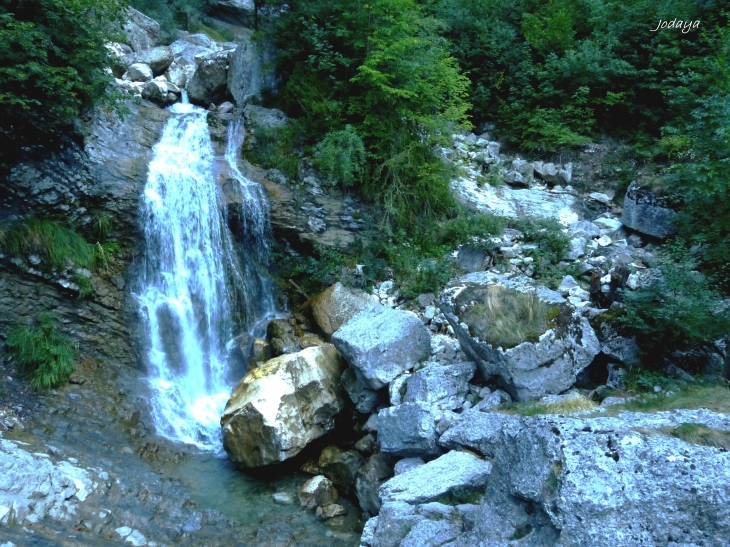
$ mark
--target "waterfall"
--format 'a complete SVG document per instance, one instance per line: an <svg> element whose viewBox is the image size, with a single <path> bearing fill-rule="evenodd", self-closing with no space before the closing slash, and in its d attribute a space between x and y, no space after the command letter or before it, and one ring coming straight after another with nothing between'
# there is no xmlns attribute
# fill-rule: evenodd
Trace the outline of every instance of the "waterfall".
<svg viewBox="0 0 730 547"><path fill-rule="evenodd" d="M147 335L147 358L152 416L158 433L168 438L196 445L202 449L220 451L222 447L219 420L236 378L229 378L229 346L236 328L252 333L253 326L274 308L270 282L252 259L265 263L268 258L268 205L262 188L244 177L236 167L235 155L240 148L242 132L238 124L232 124L232 138L226 156L233 176L239 183L243 195L241 215L245 220L244 248L237 248L227 225L222 197L215 181L214 154L206 119L207 111L183 102L170 107L173 115L166 124L159 142L154 148L142 205L145 247L137 295Z"/></svg>

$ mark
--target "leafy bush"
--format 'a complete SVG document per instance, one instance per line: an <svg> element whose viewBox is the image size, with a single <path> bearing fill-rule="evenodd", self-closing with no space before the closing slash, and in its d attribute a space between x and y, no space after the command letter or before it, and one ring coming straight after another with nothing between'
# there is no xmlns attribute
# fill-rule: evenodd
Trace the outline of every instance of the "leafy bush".
<svg viewBox="0 0 730 547"><path fill-rule="evenodd" d="M638 0L628 3L617 0L551 0L547 2L532 0L436 0L428 4L431 13L446 24L445 36L450 40L450 49L470 79L474 121L496 121L504 132L523 140L519 144L531 148L550 150L579 145L604 133L635 138L643 134L656 138L662 126L684 115L667 92L685 86L679 79L695 76L702 78L689 63L716 58L722 44L714 29L727 26L727 15L722 3L699 0ZM702 30L686 34L674 32L651 32L650 26L668 14L684 21L702 20Z"/></svg>
<svg viewBox="0 0 730 547"><path fill-rule="evenodd" d="M366 155L363 141L351 125L346 125L344 130L328 132L315 147L315 163L330 184L340 183L345 187L361 182L364 174Z"/></svg>
<svg viewBox="0 0 730 547"><path fill-rule="evenodd" d="M126 3L121 0L5 0L0 5L0 136L12 142L17 142L34 137L47 141L48 137L86 109L104 100L109 104L122 95L113 93L109 85L114 77L105 71L114 63L103 43L115 37L125 16Z"/></svg>
<svg viewBox="0 0 730 547"><path fill-rule="evenodd" d="M730 307L723 305L721 294L712 288L707 278L695 269L696 265L686 255L678 262L666 261L660 265L660 275L636 291L624 291L625 312L618 320L635 333L647 365L662 365L664 357L675 351L684 351L696 346L711 343L730 332Z"/></svg>
<svg viewBox="0 0 730 547"><path fill-rule="evenodd" d="M558 308L543 302L534 294L527 294L500 286L494 285L481 289L468 289L462 292L457 299L460 319L469 325L470 335L475 336L489 344L506 349L512 348L524 342L537 342L540 336L550 328L559 312Z"/></svg>
<svg viewBox="0 0 730 547"><path fill-rule="evenodd" d="M61 386L65 383L73 372L78 354L78 345L57 331L49 317L42 317L38 326L31 326L17 327L10 332L6 342L11 354L15 355L19 369L29 377L31 386L36 390L45 390Z"/></svg>
<svg viewBox="0 0 730 547"><path fill-rule="evenodd" d="M255 145L252 150L245 151L244 156L253 163L268 169L276 168L290 178L296 178L299 162L296 143L296 131L293 127L275 128L257 126L252 129Z"/></svg>

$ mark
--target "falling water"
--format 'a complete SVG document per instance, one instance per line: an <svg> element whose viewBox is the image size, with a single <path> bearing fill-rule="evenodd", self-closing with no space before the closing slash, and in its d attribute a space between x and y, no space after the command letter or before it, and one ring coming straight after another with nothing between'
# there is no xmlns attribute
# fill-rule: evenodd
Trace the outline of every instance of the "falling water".
<svg viewBox="0 0 730 547"><path fill-rule="evenodd" d="M171 106L172 114L154 150L143 198L142 216L146 247L137 295L147 331L149 348L147 354L152 414L158 433L169 438L196 445L203 449L219 451L221 446L219 419L236 378L230 378L228 348L236 328L250 333L254 325L273 310L270 284L251 258L266 263L268 249L268 204L261 188L244 177L236 166L235 155L241 144L238 134L243 134L237 124L230 130L234 138L226 155L235 179L239 181L243 195L242 206L246 233L240 238L251 243L251 248L236 248L225 220L226 211L214 175L214 153L209 134L205 109L182 103Z"/></svg>

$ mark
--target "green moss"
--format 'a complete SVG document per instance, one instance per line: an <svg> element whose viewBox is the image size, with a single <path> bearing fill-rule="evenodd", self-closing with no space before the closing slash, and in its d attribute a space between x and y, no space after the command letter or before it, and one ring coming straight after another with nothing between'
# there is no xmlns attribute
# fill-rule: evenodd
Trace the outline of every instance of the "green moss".
<svg viewBox="0 0 730 547"><path fill-rule="evenodd" d="M57 331L49 317L42 317L38 326L19 326L12 329L7 338L7 345L10 353L15 355L19 369L29 377L31 386L36 390L46 390L64 385L74 370L78 352L78 345Z"/></svg>
<svg viewBox="0 0 730 547"><path fill-rule="evenodd" d="M619 323L619 319L624 315L624 310L620 307L615 307L593 317L590 322L594 328L599 328L605 324L613 325L617 325Z"/></svg>
<svg viewBox="0 0 730 547"><path fill-rule="evenodd" d="M434 501L441 504L454 506L464 504L477 504L481 502L483 497L483 492L470 489L458 488L436 498Z"/></svg>
<svg viewBox="0 0 730 547"><path fill-rule="evenodd" d="M543 302L535 294L528 294L495 285L464 290L457 299L460 319L469 325L470 334L494 346L506 349L514 347L524 342L537 342L540 336L553 326L559 313L559 308Z"/></svg>

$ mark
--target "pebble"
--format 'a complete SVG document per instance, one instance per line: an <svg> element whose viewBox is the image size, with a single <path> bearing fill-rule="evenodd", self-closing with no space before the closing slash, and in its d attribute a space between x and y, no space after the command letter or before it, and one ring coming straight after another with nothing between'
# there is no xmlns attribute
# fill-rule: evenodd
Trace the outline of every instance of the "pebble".
<svg viewBox="0 0 730 547"><path fill-rule="evenodd" d="M280 505L292 505L294 502L294 496L289 493L282 492L278 492L273 494L273 498L274 502Z"/></svg>

